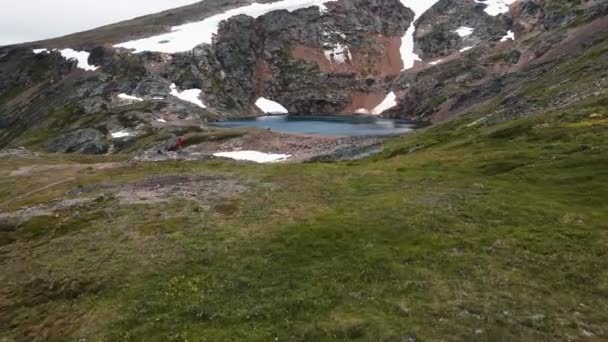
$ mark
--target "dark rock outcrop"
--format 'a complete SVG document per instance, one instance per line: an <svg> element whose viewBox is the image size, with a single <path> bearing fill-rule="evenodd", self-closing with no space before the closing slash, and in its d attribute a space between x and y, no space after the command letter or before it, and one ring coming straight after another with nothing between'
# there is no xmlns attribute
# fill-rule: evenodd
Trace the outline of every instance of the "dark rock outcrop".
<svg viewBox="0 0 608 342"><path fill-rule="evenodd" d="M474 46L483 42L497 41L504 37L512 25L511 15L505 14L491 16L484 11L486 5L478 3L473 0L440 0L416 21L415 43L418 54L424 59L431 59L446 56L465 47ZM455 31L461 27L467 27L473 29L472 33L465 37L460 37Z"/></svg>
<svg viewBox="0 0 608 342"><path fill-rule="evenodd" d="M107 152L109 145L107 141L105 141L103 134L97 130L89 128L85 128L58 137L46 146L46 150L50 152L57 152L66 153L77 152L85 154L102 154Z"/></svg>

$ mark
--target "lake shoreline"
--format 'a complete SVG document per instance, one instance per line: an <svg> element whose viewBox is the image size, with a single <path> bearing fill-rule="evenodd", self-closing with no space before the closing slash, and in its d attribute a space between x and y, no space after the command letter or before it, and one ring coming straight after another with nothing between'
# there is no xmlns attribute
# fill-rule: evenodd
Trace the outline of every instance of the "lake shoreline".
<svg viewBox="0 0 608 342"><path fill-rule="evenodd" d="M144 161L185 160L201 160L214 159L213 154L217 153L243 151L254 151L271 154L286 154L291 156L283 162L293 163L320 161L324 162L352 160L368 156L383 150L385 140L407 134L372 136L349 136L345 137L282 133L259 129L238 129L214 128L208 134L222 135L226 134L229 138L221 139L213 139L186 146L181 152L164 152L160 155L157 148L153 148L137 156L133 160ZM186 142L193 138L185 136ZM230 135L226 133L235 133Z"/></svg>

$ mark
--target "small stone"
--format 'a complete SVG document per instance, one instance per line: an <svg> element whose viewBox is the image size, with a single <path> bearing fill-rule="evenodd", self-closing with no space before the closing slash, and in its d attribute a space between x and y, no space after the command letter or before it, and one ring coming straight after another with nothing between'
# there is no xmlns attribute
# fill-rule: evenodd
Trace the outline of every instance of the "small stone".
<svg viewBox="0 0 608 342"><path fill-rule="evenodd" d="M545 317L545 315L543 314L536 314L532 316L531 315L531 319L535 321L539 321L544 319Z"/></svg>
<svg viewBox="0 0 608 342"><path fill-rule="evenodd" d="M542 123L544 124L540 124L533 127L533 129L542 129L550 127L551 126L547 123Z"/></svg>
<svg viewBox="0 0 608 342"><path fill-rule="evenodd" d="M582 334L586 337L593 337L596 335L594 334L593 333L581 328L581 330L580 328Z"/></svg>

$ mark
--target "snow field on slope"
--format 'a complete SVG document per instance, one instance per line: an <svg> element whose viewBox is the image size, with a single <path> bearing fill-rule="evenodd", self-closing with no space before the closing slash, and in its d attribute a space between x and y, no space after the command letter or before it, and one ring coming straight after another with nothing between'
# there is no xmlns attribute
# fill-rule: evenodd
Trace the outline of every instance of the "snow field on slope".
<svg viewBox="0 0 608 342"><path fill-rule="evenodd" d="M503 42L509 40L515 40L515 35L513 31L511 30L509 30L506 35L502 37L500 41Z"/></svg>
<svg viewBox="0 0 608 342"><path fill-rule="evenodd" d="M59 51L63 58L67 60L77 60L77 67L89 71L94 71L98 69L98 67L88 63L88 59L91 53L84 51L77 51L70 48L60 50L54 49L52 51ZM50 53L48 49L43 48L39 49L34 49L32 50L34 54Z"/></svg>
<svg viewBox="0 0 608 342"><path fill-rule="evenodd" d="M480 4L484 4L487 6L484 10L486 13L492 16L496 16L500 14L509 13L509 6L519 0L475 0L475 2Z"/></svg>
<svg viewBox="0 0 608 342"><path fill-rule="evenodd" d="M379 115L386 111L387 110L396 106L397 106L396 95L394 92L390 92L380 104L374 108L371 112L371 114L375 115Z"/></svg>
<svg viewBox="0 0 608 342"><path fill-rule="evenodd" d="M454 32L458 34L461 38L469 36L474 32L474 29L470 27L462 26L460 27L454 31Z"/></svg>
<svg viewBox="0 0 608 342"><path fill-rule="evenodd" d="M285 154L277 154L267 153L256 151L235 151L233 152L222 152L214 153L213 156L238 160L249 161L260 163L271 163L285 160L291 157L291 155Z"/></svg>
<svg viewBox="0 0 608 342"><path fill-rule="evenodd" d="M170 88L171 90L170 94L182 100L196 105L202 108L206 108L206 107L199 97L203 90L194 88L192 89L184 90L180 92L175 84L171 84Z"/></svg>
<svg viewBox="0 0 608 342"><path fill-rule="evenodd" d="M333 0L283 0L265 4L257 3L232 9L220 14L215 15L198 22L190 23L173 27L169 33L127 42L115 45L117 47L128 49L133 49L135 53L147 51L167 53L175 53L189 51L203 43L211 44L213 36L217 32L219 24L223 21L232 17L243 14L255 18L276 10L286 10L290 11L313 6L317 6L322 11L326 10L325 3Z"/></svg>
<svg viewBox="0 0 608 342"><path fill-rule="evenodd" d="M131 101L135 101L140 102L144 100L135 96L129 95L125 93L122 93L116 96L119 98L125 100Z"/></svg>
<svg viewBox="0 0 608 342"><path fill-rule="evenodd" d="M256 101L255 105L263 112L267 114L286 114L289 112L288 111L285 107L278 103L274 101L267 99L263 97L261 97Z"/></svg>
<svg viewBox="0 0 608 342"><path fill-rule="evenodd" d="M414 45L415 21L434 5L439 0L400 0L404 6L414 11L415 17L402 40L402 42L400 50L403 63L403 71L413 67L416 61L421 61L420 57L414 53Z"/></svg>

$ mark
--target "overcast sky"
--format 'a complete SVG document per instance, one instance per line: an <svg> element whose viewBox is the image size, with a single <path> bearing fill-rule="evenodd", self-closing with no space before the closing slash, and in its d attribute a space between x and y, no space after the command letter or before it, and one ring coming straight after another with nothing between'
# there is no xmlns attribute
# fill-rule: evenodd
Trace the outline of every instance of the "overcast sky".
<svg viewBox="0 0 608 342"><path fill-rule="evenodd" d="M168 9L182 6L200 1L201 0L0 0L0 46L17 43L26 42L61 36L90 29L147 14L151 14Z"/></svg>

